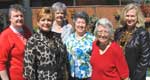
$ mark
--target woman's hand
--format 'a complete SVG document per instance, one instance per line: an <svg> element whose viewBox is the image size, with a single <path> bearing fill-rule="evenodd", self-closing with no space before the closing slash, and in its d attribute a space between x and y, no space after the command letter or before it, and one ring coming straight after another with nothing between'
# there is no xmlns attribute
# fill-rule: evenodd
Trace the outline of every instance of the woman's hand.
<svg viewBox="0 0 150 80"><path fill-rule="evenodd" d="M2 80L9 80L7 73L7 71L5 70L1 71L0 70L0 75Z"/></svg>

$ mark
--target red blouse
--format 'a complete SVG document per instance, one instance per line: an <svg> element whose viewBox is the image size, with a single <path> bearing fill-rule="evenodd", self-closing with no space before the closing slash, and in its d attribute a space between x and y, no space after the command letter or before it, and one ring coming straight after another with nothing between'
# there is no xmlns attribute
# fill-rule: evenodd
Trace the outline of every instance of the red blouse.
<svg viewBox="0 0 150 80"><path fill-rule="evenodd" d="M10 27L6 29L0 34L0 71L4 70L8 70L8 74L11 80L24 80L23 75L23 63L24 51L25 45L21 39L18 35L19 34L14 33ZM30 31L26 28L25 27L23 28L25 32L24 37L24 38L28 39L31 35ZM9 63L7 66L6 63Z"/></svg>
<svg viewBox="0 0 150 80"><path fill-rule="evenodd" d="M127 65L123 52L122 48L116 43L114 42L112 42L110 46L106 51L104 54L100 54L99 51L99 47L96 45L97 41L94 41L93 44L92 49L92 53L90 62L92 66L92 75L91 79L94 80L121 80L123 78L127 78L129 75L128 65Z"/></svg>

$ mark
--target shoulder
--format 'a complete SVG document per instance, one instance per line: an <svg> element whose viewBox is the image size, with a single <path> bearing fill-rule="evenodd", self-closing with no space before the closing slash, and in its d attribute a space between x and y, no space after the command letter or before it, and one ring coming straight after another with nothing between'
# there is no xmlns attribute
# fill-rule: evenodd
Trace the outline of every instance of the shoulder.
<svg viewBox="0 0 150 80"><path fill-rule="evenodd" d="M146 32L146 29L142 27L140 27L136 28L136 31L134 33L134 35L142 39L139 39L143 41L145 39L149 38L149 34L147 30Z"/></svg>
<svg viewBox="0 0 150 80"><path fill-rule="evenodd" d="M94 40L92 44L95 45L97 44L97 40Z"/></svg>
<svg viewBox="0 0 150 80"><path fill-rule="evenodd" d="M35 42L41 40L41 39L40 35L41 37L40 33L36 33L38 32L34 33L28 40L28 42Z"/></svg>
<svg viewBox="0 0 150 80"><path fill-rule="evenodd" d="M75 33L71 33L70 36L69 35L65 42L65 44L71 43L75 41Z"/></svg>
<svg viewBox="0 0 150 80"><path fill-rule="evenodd" d="M3 42L8 43L10 42L8 41L12 39L11 35L15 34L13 32L13 30L12 32L10 28L8 28L3 31L2 32L0 35L0 44L5 43Z"/></svg>
<svg viewBox="0 0 150 80"><path fill-rule="evenodd" d="M141 27L139 27L138 29L137 27L136 33L142 34L146 34L147 32L145 28Z"/></svg>
<svg viewBox="0 0 150 80"><path fill-rule="evenodd" d="M73 32L73 28L71 24L67 24L63 26L63 30L69 32L67 31L72 32Z"/></svg>
<svg viewBox="0 0 150 80"><path fill-rule="evenodd" d="M125 25L124 27L120 27L115 30L116 33L119 32L125 31L126 29Z"/></svg>
<svg viewBox="0 0 150 80"><path fill-rule="evenodd" d="M89 32L86 32L87 37L91 38L95 38L93 34Z"/></svg>
<svg viewBox="0 0 150 80"><path fill-rule="evenodd" d="M113 41L112 40L111 48L115 51L119 51L117 50L123 49L121 47L117 42Z"/></svg>
<svg viewBox="0 0 150 80"><path fill-rule="evenodd" d="M12 34L12 31L9 27L7 28L1 32L1 35L8 35L9 33L9 36L11 32Z"/></svg>
<svg viewBox="0 0 150 80"><path fill-rule="evenodd" d="M5 38L5 39L9 37L9 36L14 34L12 30L8 27L8 28L5 29L5 30L1 32L0 37L1 38Z"/></svg>
<svg viewBox="0 0 150 80"><path fill-rule="evenodd" d="M70 24L66 24L65 26L72 28L72 25Z"/></svg>
<svg viewBox="0 0 150 80"><path fill-rule="evenodd" d="M120 57L124 54L123 50L119 44L115 42L112 42L111 49L113 53L114 56L119 58Z"/></svg>

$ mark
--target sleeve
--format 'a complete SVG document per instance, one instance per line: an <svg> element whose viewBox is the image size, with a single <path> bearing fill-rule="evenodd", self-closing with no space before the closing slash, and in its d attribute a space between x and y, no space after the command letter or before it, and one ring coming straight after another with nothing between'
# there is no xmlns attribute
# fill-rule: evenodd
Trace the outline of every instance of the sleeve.
<svg viewBox="0 0 150 80"><path fill-rule="evenodd" d="M129 77L129 71L127 63L122 49L118 44L116 44L115 49L114 53L115 51L114 55L115 53L115 58L114 56L116 66L121 79L124 79Z"/></svg>
<svg viewBox="0 0 150 80"><path fill-rule="evenodd" d="M9 36L7 35L5 35L1 34L0 39L0 71L5 70L6 70L6 62L8 61L9 55L10 52L13 47L13 44L10 44L10 40L11 40ZM12 45L12 46L11 47L11 45Z"/></svg>
<svg viewBox="0 0 150 80"><path fill-rule="evenodd" d="M24 77L28 80L36 80L36 74L37 76L36 71L36 65L37 65L36 61L36 57L35 53L39 53L38 52L36 48L36 44L33 37L29 38L29 39L26 46L24 58Z"/></svg>
<svg viewBox="0 0 150 80"><path fill-rule="evenodd" d="M149 36L148 32L144 31L143 30L140 34L140 40L139 38L140 43L139 41L140 45L140 53L141 51L139 58L139 60L138 60L135 72L133 80L141 80L145 77L148 64L148 62L150 55L150 47L149 43L150 39L149 41Z"/></svg>
<svg viewBox="0 0 150 80"><path fill-rule="evenodd" d="M65 43L65 42L68 38L73 32L72 27L69 23L67 26L66 24L63 28L63 33L62 31L61 36L63 43Z"/></svg>

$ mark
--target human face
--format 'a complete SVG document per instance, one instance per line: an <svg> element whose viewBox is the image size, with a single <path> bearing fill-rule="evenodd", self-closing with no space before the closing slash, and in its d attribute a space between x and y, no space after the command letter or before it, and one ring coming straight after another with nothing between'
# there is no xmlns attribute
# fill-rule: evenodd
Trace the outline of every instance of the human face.
<svg viewBox="0 0 150 80"><path fill-rule="evenodd" d="M77 20L75 22L75 29L77 34L83 36L85 34L87 26L86 21L82 18L77 18Z"/></svg>
<svg viewBox="0 0 150 80"><path fill-rule="evenodd" d="M125 16L126 23L128 27L128 28L132 28L136 25L137 21L137 19L136 10L134 9L132 9L128 11L127 12Z"/></svg>
<svg viewBox="0 0 150 80"><path fill-rule="evenodd" d="M97 30L97 38L101 44L105 45L106 44L110 41L110 35L108 29L104 27L101 25L100 24L97 28L98 32Z"/></svg>
<svg viewBox="0 0 150 80"><path fill-rule="evenodd" d="M10 13L10 19L9 17L10 24L14 27L19 28L23 26L24 24L24 16L22 12L14 10L13 9Z"/></svg>
<svg viewBox="0 0 150 80"><path fill-rule="evenodd" d="M52 19L51 19L47 17L43 17L39 20L38 24L39 28L44 31L49 31L52 25Z"/></svg>
<svg viewBox="0 0 150 80"><path fill-rule="evenodd" d="M65 16L64 11L62 10L58 10L54 13L55 17L55 21L58 22L62 22Z"/></svg>

